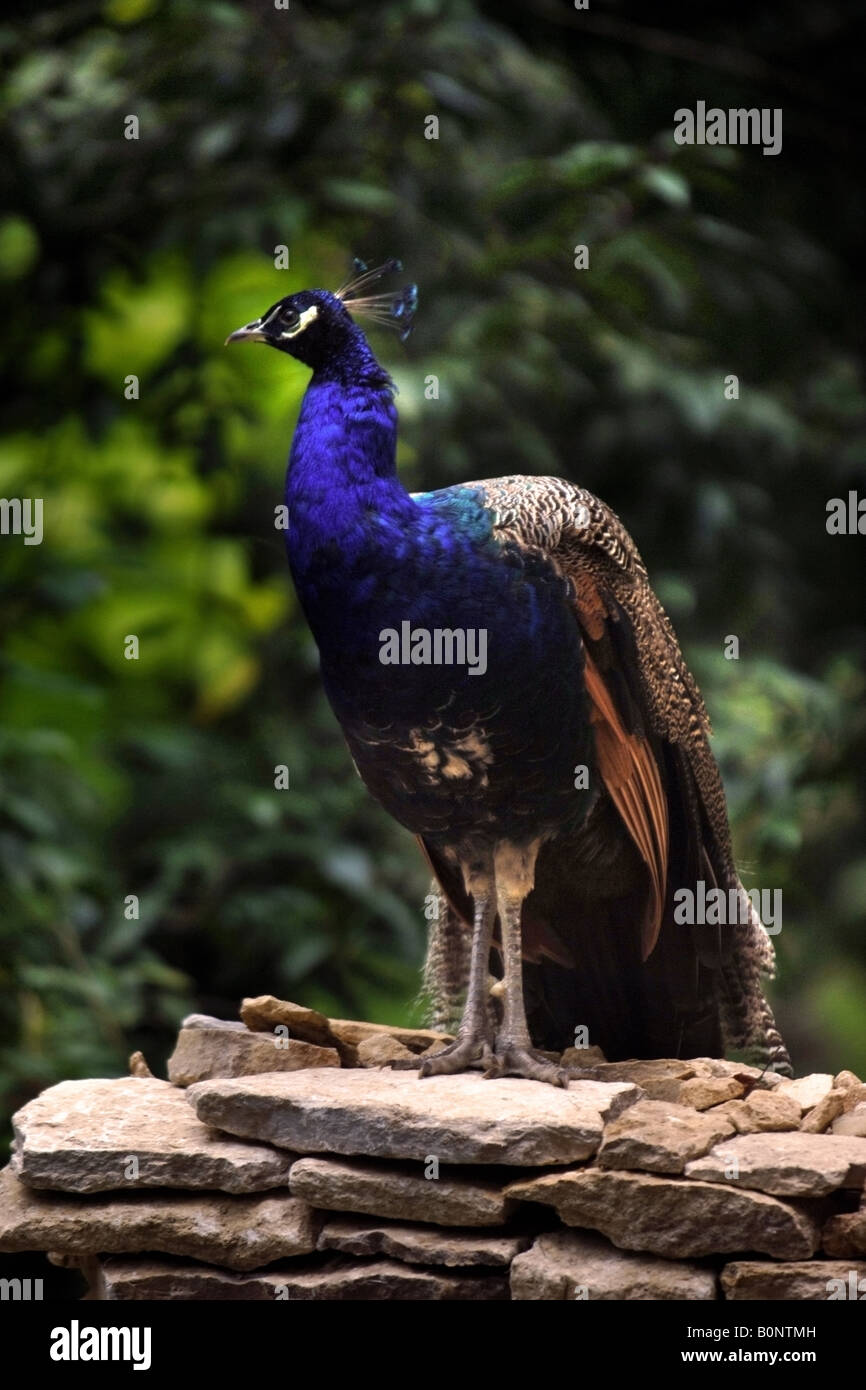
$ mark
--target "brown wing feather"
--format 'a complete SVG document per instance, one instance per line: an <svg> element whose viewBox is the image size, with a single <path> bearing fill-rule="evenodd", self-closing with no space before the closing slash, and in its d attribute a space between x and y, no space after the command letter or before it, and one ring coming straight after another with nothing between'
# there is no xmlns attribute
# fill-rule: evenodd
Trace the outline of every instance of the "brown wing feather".
<svg viewBox="0 0 866 1390"><path fill-rule="evenodd" d="M626 731L609 692L592 658L585 652L585 681L590 703L590 719L594 727L598 767L608 792L648 870L651 888L641 929L642 956L645 960L655 945L663 920L666 900L669 838L668 809L656 760L646 738Z"/></svg>
<svg viewBox="0 0 866 1390"><path fill-rule="evenodd" d="M736 882L723 787L709 744L710 724L700 692L684 660L670 622L653 591L638 550L619 518L593 494L561 479L515 476L464 485L481 492L495 515L495 530L500 539L543 551L571 586L575 609L589 639L604 648L621 612L634 636L636 685L641 722L647 732L682 748L690 766L712 841L711 854L719 881Z"/></svg>

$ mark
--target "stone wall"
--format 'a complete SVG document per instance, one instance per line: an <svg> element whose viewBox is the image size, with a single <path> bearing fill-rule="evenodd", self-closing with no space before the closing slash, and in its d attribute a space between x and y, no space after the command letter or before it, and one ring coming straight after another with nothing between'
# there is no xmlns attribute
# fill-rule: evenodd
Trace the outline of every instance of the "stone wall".
<svg viewBox="0 0 866 1390"><path fill-rule="evenodd" d="M55 1263L81 1265L95 1299L698 1299L828 1299L866 1296L866 1087L851 1072L783 1080L737 1063L707 1059L607 1063L593 1050L563 1054L574 1075L566 1091L519 1079L486 1080L478 1075L417 1079L418 1055L448 1041L430 1032L338 1020L269 997L245 1002L240 1023L194 1016L184 1021L165 1081L154 1078L139 1055L128 1078L66 1082L52 1087L17 1113L12 1161L0 1175L0 1251L45 1251Z"/></svg>

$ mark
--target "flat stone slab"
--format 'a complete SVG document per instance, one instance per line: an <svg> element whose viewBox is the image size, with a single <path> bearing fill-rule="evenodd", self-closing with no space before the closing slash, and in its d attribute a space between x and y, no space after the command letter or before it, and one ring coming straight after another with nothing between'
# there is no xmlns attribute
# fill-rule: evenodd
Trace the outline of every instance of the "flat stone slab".
<svg viewBox="0 0 866 1390"><path fill-rule="evenodd" d="M599 1231L621 1248L645 1251L674 1259L740 1251L755 1251L784 1259L807 1259L819 1245L819 1227L810 1215L763 1193L744 1191L731 1185L700 1183L643 1174L591 1168L514 1182L505 1190L511 1197L550 1204L565 1224Z"/></svg>
<svg viewBox="0 0 866 1390"><path fill-rule="evenodd" d="M833 1087L833 1077L828 1074L810 1074L802 1078L785 1079L780 1083L779 1090L781 1094L791 1097L800 1105L802 1114L816 1106Z"/></svg>
<svg viewBox="0 0 866 1390"><path fill-rule="evenodd" d="M332 1250L359 1256L384 1256L415 1264L452 1267L495 1266L507 1268L514 1257L532 1245L532 1234L496 1234L473 1230L448 1229L404 1223L374 1223L366 1218L340 1216L327 1219L319 1237L318 1246L319 1250Z"/></svg>
<svg viewBox="0 0 866 1390"><path fill-rule="evenodd" d="M228 1138L200 1123L186 1099L186 1092L155 1078L134 1077L64 1082L47 1089L13 1116L16 1145L11 1164L19 1177L31 1187L81 1193L149 1187L219 1190L240 1193L286 1187L292 1156L263 1145Z"/></svg>
<svg viewBox="0 0 866 1390"><path fill-rule="evenodd" d="M177 1087L219 1077L235 1077L273 1072L289 1072L309 1067L339 1067L341 1063L337 1050L284 1036L250 1031L243 1023L221 1020L202 1015L192 1015L183 1020L173 1053L168 1062L169 1080Z"/></svg>
<svg viewBox="0 0 866 1390"><path fill-rule="evenodd" d="M708 1182L726 1181L733 1186L752 1188L774 1195L820 1197L840 1188L862 1188L866 1177L866 1139L841 1135L796 1132L785 1133L759 1133L737 1136L720 1144L707 1155L686 1165L685 1176Z"/></svg>
<svg viewBox="0 0 866 1390"><path fill-rule="evenodd" d="M853 1298L860 1300L866 1292L866 1263L859 1264L848 1261L815 1260L811 1261L782 1263L758 1261L733 1262L725 1266L720 1277L726 1299L735 1301L758 1300L802 1300L823 1301ZM857 1290L862 1279L863 1285Z"/></svg>
<svg viewBox="0 0 866 1390"><path fill-rule="evenodd" d="M718 1077L732 1076L767 1089L772 1089L781 1083L782 1077L776 1073L742 1062L710 1057L690 1058L688 1064L694 1067L699 1075Z"/></svg>
<svg viewBox="0 0 866 1390"><path fill-rule="evenodd" d="M377 1034L359 1041L356 1051L359 1065L365 1067L389 1066L393 1061L411 1062L415 1056L406 1046L389 1034Z"/></svg>
<svg viewBox="0 0 866 1390"><path fill-rule="evenodd" d="M422 1160L434 1155L441 1163L531 1166L567 1164L592 1156L601 1142L603 1125L640 1097L638 1089L631 1084L572 1081L566 1090L518 1078L487 1080L475 1075L437 1076L421 1080L411 1072L327 1069L198 1083L186 1092L200 1120L233 1134L265 1141L301 1153L360 1154L373 1157Z"/></svg>
<svg viewBox="0 0 866 1390"><path fill-rule="evenodd" d="M846 1098L850 1095L850 1091L840 1088L832 1088L822 1099L819 1103L805 1114L799 1127L803 1132L819 1134L828 1130L837 1117L841 1116L845 1108Z"/></svg>
<svg viewBox="0 0 866 1390"><path fill-rule="evenodd" d="M618 1062L605 1062L603 1058L583 1058L594 1049L579 1050L571 1048L562 1054L563 1065L580 1067L582 1078L609 1081L631 1081L646 1089L655 1082L682 1081L694 1078L734 1078L765 1089L774 1089L781 1081L781 1077L747 1064L711 1058L677 1059L672 1058L650 1059L631 1059Z"/></svg>
<svg viewBox="0 0 866 1390"><path fill-rule="evenodd" d="M514 1301L631 1300L713 1300L717 1297L716 1278L712 1271L687 1262L676 1262L644 1254L624 1253L600 1237L572 1231L561 1231L538 1235L531 1249L515 1258L511 1267L511 1294Z"/></svg>
<svg viewBox="0 0 866 1390"><path fill-rule="evenodd" d="M755 1090L744 1099L728 1101L712 1111L713 1118L729 1119L738 1133L773 1132L791 1131L799 1128L802 1113L800 1105L793 1097L785 1095L777 1089L772 1091Z"/></svg>
<svg viewBox="0 0 866 1390"><path fill-rule="evenodd" d="M418 1055L432 1044L440 1041L451 1042L451 1036L426 1029L403 1027L398 1025L376 1024L358 1020L331 1019L317 1011L267 995L243 1000L240 1017L248 1028L255 1031L272 1031L279 1025L289 1028L289 1036L327 1047L335 1047L342 1053L344 1063L353 1063L353 1050L362 1041L376 1036L391 1037Z"/></svg>
<svg viewBox="0 0 866 1390"><path fill-rule="evenodd" d="M713 1076L698 1076L680 1083L679 1100L683 1105L690 1106L699 1111L704 1111L728 1101L741 1098L745 1092L745 1085L734 1076L717 1077Z"/></svg>
<svg viewBox="0 0 866 1390"><path fill-rule="evenodd" d="M517 1202L504 1196L505 1182L482 1175L446 1173L437 1178L425 1178L422 1165L413 1173L397 1165L359 1160L303 1158L293 1163L290 1179L291 1192L317 1208L451 1227L494 1227L502 1225L516 1210Z"/></svg>
<svg viewBox="0 0 866 1390"><path fill-rule="evenodd" d="M333 1034L342 1042L357 1045L364 1040L376 1036L391 1036L415 1054L420 1054L432 1044L444 1041L449 1042L453 1040L452 1035L422 1028L414 1028L395 1025L373 1023L358 1020L330 1019L329 1021Z"/></svg>
<svg viewBox="0 0 866 1390"><path fill-rule="evenodd" d="M598 1163L602 1168L635 1169L664 1173L683 1173L686 1162L704 1154L721 1140L735 1133L729 1120L710 1114L702 1114L690 1107L658 1101L639 1101L606 1126L603 1141L598 1154Z"/></svg>
<svg viewBox="0 0 866 1390"><path fill-rule="evenodd" d="M150 1252L189 1257L239 1270L255 1269L282 1258L314 1252L322 1218L305 1203L287 1193L249 1196L135 1192L103 1198L32 1191L7 1168L0 1175L0 1252L53 1251L77 1255Z"/></svg>
<svg viewBox="0 0 866 1390"><path fill-rule="evenodd" d="M289 1037L295 1037L325 1047L333 1047L335 1038L331 1030L329 1018L318 1011L289 1001L282 1001L273 996L267 995L244 999L241 1003L240 1018L248 1029L259 1032L272 1032L278 1025L289 1029Z"/></svg>
<svg viewBox="0 0 866 1390"><path fill-rule="evenodd" d="M487 1272L470 1273L425 1269L388 1260L349 1264L337 1256L332 1263L299 1270L273 1270L263 1273L240 1275L209 1266L176 1264L168 1261L109 1258L101 1263L94 1291L96 1298L107 1301L152 1300L335 1301L351 1300L448 1301L458 1300L504 1301L509 1299L507 1275Z"/></svg>
<svg viewBox="0 0 866 1390"><path fill-rule="evenodd" d="M698 1071L692 1063L676 1059L634 1059L617 1062L608 1062L594 1059L584 1060L585 1055L590 1049L581 1051L571 1048L562 1053L562 1065L579 1067L582 1078L608 1082L618 1081L631 1082L643 1087L655 1080L681 1081L698 1075Z"/></svg>

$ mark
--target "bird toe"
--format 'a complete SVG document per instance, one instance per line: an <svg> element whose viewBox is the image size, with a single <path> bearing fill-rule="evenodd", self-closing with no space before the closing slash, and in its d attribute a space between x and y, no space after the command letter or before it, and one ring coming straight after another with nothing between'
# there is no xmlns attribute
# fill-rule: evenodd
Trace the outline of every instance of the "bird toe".
<svg viewBox="0 0 866 1390"><path fill-rule="evenodd" d="M418 1074L421 1078L436 1075L456 1074L465 1071L489 1067L494 1055L489 1040L483 1037L470 1036L462 1039L458 1039L447 1047L422 1061Z"/></svg>
<svg viewBox="0 0 866 1390"><path fill-rule="evenodd" d="M531 1048L512 1045L500 1046L496 1050L496 1059L498 1070L491 1074L502 1076L513 1076L540 1081L562 1088L567 1088L569 1080L567 1071L549 1060L541 1053Z"/></svg>

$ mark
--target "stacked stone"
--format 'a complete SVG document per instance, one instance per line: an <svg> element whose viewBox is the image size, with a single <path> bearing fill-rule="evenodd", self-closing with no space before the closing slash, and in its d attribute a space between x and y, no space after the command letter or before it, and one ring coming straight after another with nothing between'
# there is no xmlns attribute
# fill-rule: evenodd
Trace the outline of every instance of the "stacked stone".
<svg viewBox="0 0 866 1390"><path fill-rule="evenodd" d="M606 1062L591 1050L562 1057L578 1073L565 1091L516 1078L416 1077L418 1055L447 1043L439 1034L340 1020L269 998L246 1001L238 1024L193 1015L182 1026L166 1082L152 1077L139 1058L126 1079L65 1082L49 1089L17 1113L12 1161L0 1175L0 1251L45 1251L54 1262L80 1265L96 1299L521 1299L828 1299L866 1296L866 1087L850 1072L786 1081L739 1064L712 1059Z"/></svg>

